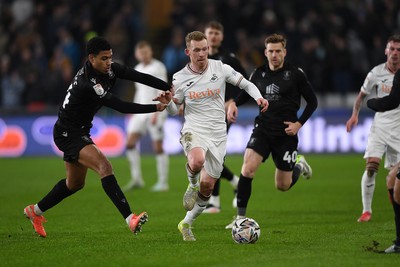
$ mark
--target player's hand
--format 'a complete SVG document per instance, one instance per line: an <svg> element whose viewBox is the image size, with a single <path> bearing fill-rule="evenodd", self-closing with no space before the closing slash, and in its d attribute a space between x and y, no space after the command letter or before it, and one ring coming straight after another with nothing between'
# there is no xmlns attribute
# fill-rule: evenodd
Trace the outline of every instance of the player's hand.
<svg viewBox="0 0 400 267"><path fill-rule="evenodd" d="M172 99L172 95L171 91L164 91L166 92L162 92L155 98L151 100L156 101L158 101L164 104L168 104L171 100Z"/></svg>
<svg viewBox="0 0 400 267"><path fill-rule="evenodd" d="M351 116L349 120L346 123L346 128L347 132L350 132L352 130L353 126L357 125L358 123L358 117L356 116Z"/></svg>
<svg viewBox="0 0 400 267"><path fill-rule="evenodd" d="M165 109L167 106L167 104L161 103L162 102L156 104L157 110L157 111L161 111L165 110Z"/></svg>
<svg viewBox="0 0 400 267"><path fill-rule="evenodd" d="M293 136L297 134L299 130L302 126L302 124L301 123L297 121L293 123L294 122L284 121L284 124L288 126L285 129L286 134L290 136Z"/></svg>
<svg viewBox="0 0 400 267"><path fill-rule="evenodd" d="M260 113L261 111L262 113L266 111L267 111L269 104L268 100L267 100L263 98L259 98L258 100L257 98L257 105L261 107Z"/></svg>
<svg viewBox="0 0 400 267"><path fill-rule="evenodd" d="M232 123L236 122L236 121L238 114L238 109L235 102L233 100L228 106L226 115L228 123Z"/></svg>

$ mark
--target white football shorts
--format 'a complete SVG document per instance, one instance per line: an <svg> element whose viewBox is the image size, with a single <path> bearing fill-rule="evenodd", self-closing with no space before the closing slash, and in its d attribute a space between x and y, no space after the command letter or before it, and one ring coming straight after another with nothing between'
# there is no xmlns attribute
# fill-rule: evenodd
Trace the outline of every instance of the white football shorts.
<svg viewBox="0 0 400 267"><path fill-rule="evenodd" d="M207 174L216 179L220 177L223 167L224 158L226 154L226 149L227 139L225 138L220 141L211 140L205 136L199 135L195 133L191 132L186 132L181 135L180 142L183 148L185 155L187 155L192 148L198 147L202 148L205 152L205 160L204 167Z"/></svg>
<svg viewBox="0 0 400 267"><path fill-rule="evenodd" d="M382 127L377 127L372 123L368 139L366 149L364 156L364 158L374 157L382 159L382 158L385 153L385 163L384 168L389 169L400 161L400 134L396 130L398 129L382 129Z"/></svg>
<svg viewBox="0 0 400 267"><path fill-rule="evenodd" d="M164 111L163 112L151 113L137 114L133 114L129 120L127 127L127 134L136 133L143 135L145 135L148 131L152 141L158 141L164 139L164 125L168 115L168 113ZM152 119L155 114L157 115L157 119L154 125L152 122Z"/></svg>

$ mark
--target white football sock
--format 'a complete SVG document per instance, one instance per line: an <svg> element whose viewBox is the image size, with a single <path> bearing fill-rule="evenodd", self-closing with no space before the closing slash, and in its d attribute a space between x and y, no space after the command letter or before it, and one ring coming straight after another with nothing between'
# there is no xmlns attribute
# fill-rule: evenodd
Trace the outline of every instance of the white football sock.
<svg viewBox="0 0 400 267"><path fill-rule="evenodd" d="M232 180L230 181L229 181L233 188L236 189L239 181L239 177L235 175L234 175Z"/></svg>
<svg viewBox="0 0 400 267"><path fill-rule="evenodd" d="M128 149L126 152L126 154L130 164L131 178L132 181L136 184L144 184L143 177L142 179L141 164L140 154L139 151L136 149Z"/></svg>
<svg viewBox="0 0 400 267"><path fill-rule="evenodd" d="M44 213L38 206L38 204L35 204L34 207L34 213L39 216L40 216Z"/></svg>
<svg viewBox="0 0 400 267"><path fill-rule="evenodd" d="M132 213L125 219L126 221L126 222L128 225L129 226L130 221L133 215Z"/></svg>
<svg viewBox="0 0 400 267"><path fill-rule="evenodd" d="M200 172L193 174L189 169L189 167L187 163L186 162L186 167L188 179L191 186L194 187L199 186L199 180Z"/></svg>
<svg viewBox="0 0 400 267"><path fill-rule="evenodd" d="M208 199L207 201L200 199L202 198L197 197L196 200L194 207L192 210L187 212L185 217L183 221L184 223L188 223L190 226L196 218L204 211L208 203Z"/></svg>
<svg viewBox="0 0 400 267"><path fill-rule="evenodd" d="M218 196L211 196L209 202L209 204L214 206L215 207L220 208L220 197Z"/></svg>
<svg viewBox="0 0 400 267"><path fill-rule="evenodd" d="M158 183L160 184L167 185L168 183L169 162L169 158L167 154L163 153L161 154L157 154L156 157L157 168L158 176Z"/></svg>
<svg viewBox="0 0 400 267"><path fill-rule="evenodd" d="M364 171L361 182L362 201L363 207L363 213L368 211L372 213L372 203L375 186L375 178L377 174L376 172L370 177L368 176L367 171Z"/></svg>

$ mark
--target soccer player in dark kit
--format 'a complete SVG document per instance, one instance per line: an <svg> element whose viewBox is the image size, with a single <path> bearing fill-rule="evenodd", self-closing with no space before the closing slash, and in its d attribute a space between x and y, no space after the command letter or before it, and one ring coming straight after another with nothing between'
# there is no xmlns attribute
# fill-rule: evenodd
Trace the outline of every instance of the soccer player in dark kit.
<svg viewBox="0 0 400 267"><path fill-rule="evenodd" d="M266 38L264 52L268 63L256 69L251 75L249 80L255 84L263 96L270 104L267 112L259 114L255 119L253 131L246 148L238 185L237 200L237 215L232 223L226 226L227 229L232 227L236 219L246 218L247 205L250 198L253 178L260 165L271 155L275 165L275 185L278 190L287 191L297 182L300 175L308 180L312 175L312 170L302 155L298 155L298 131L311 116L316 109L318 104L317 99L312 87L305 74L300 68L296 67L285 61L286 53L286 40L282 35L272 34ZM242 93L228 107L227 119L235 122L237 115L237 106L247 101L249 96ZM307 104L299 118L297 115L301 102L302 96Z"/></svg>
<svg viewBox="0 0 400 267"><path fill-rule="evenodd" d="M387 186L391 202L392 203L395 216L396 240L393 241L393 245L389 247L385 250L385 253L400 253L400 172L398 169L397 173L396 178L388 176L387 182ZM367 100L367 106L373 110L379 112L387 111L392 110L398 107L400 103L400 70L396 71L393 81L393 85L390 94L384 97L380 98L375 98ZM399 154L400 152L400 123L397 123L397 125L393 128L387 130L390 131L392 140L391 145ZM400 164L398 162L397 167L398 168ZM396 118L397 122L398 122L399 118Z"/></svg>
<svg viewBox="0 0 400 267"><path fill-rule="evenodd" d="M55 124L53 134L55 144L64 154L66 173L66 178L59 181L49 193L36 204L29 205L24 210L24 214L31 222L36 232L43 237L47 237L43 224L47 220L41 215L46 211L59 203L65 198L73 194L84 187L87 172L89 168L97 173L101 180L103 189L122 215L132 232L136 234L141 231L141 227L147 220L148 216L146 212L138 214L132 213L130 206L115 178L111 163L91 139L90 132L94 116L99 109L104 106L114 109L122 113L147 113L165 110L165 105L161 103L156 104L144 105L123 101L114 96L110 92L118 78L139 82L164 91L171 90L171 86L161 80L150 75L138 72L131 68L119 64L112 61L112 49L108 41L101 37L94 37L88 41L86 48L87 60L84 65L77 73L67 91L64 101L59 110L58 119Z"/></svg>

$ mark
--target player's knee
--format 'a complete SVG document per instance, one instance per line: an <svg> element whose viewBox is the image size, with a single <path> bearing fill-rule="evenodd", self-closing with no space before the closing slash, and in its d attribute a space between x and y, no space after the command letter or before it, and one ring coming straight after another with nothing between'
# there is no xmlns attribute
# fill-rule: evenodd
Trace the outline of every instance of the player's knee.
<svg viewBox="0 0 400 267"><path fill-rule="evenodd" d="M242 176L249 177L254 177L256 170L257 169L248 164L244 164L242 167L241 172L244 175Z"/></svg>
<svg viewBox="0 0 400 267"><path fill-rule="evenodd" d="M278 189L280 191L284 192L289 190L290 188L290 183L281 182L277 182L275 186L277 190Z"/></svg>
<svg viewBox="0 0 400 267"><path fill-rule="evenodd" d="M187 163L189 164L189 168L195 173L200 172L204 164L204 160L200 159L192 159Z"/></svg>
<svg viewBox="0 0 400 267"><path fill-rule="evenodd" d="M76 192L82 189L85 185L85 181L75 181L73 182L67 182L67 187L70 191L75 192Z"/></svg>
<svg viewBox="0 0 400 267"><path fill-rule="evenodd" d="M368 177L372 177L376 172L377 174L377 172L379 168L379 162L367 162L366 169Z"/></svg>

